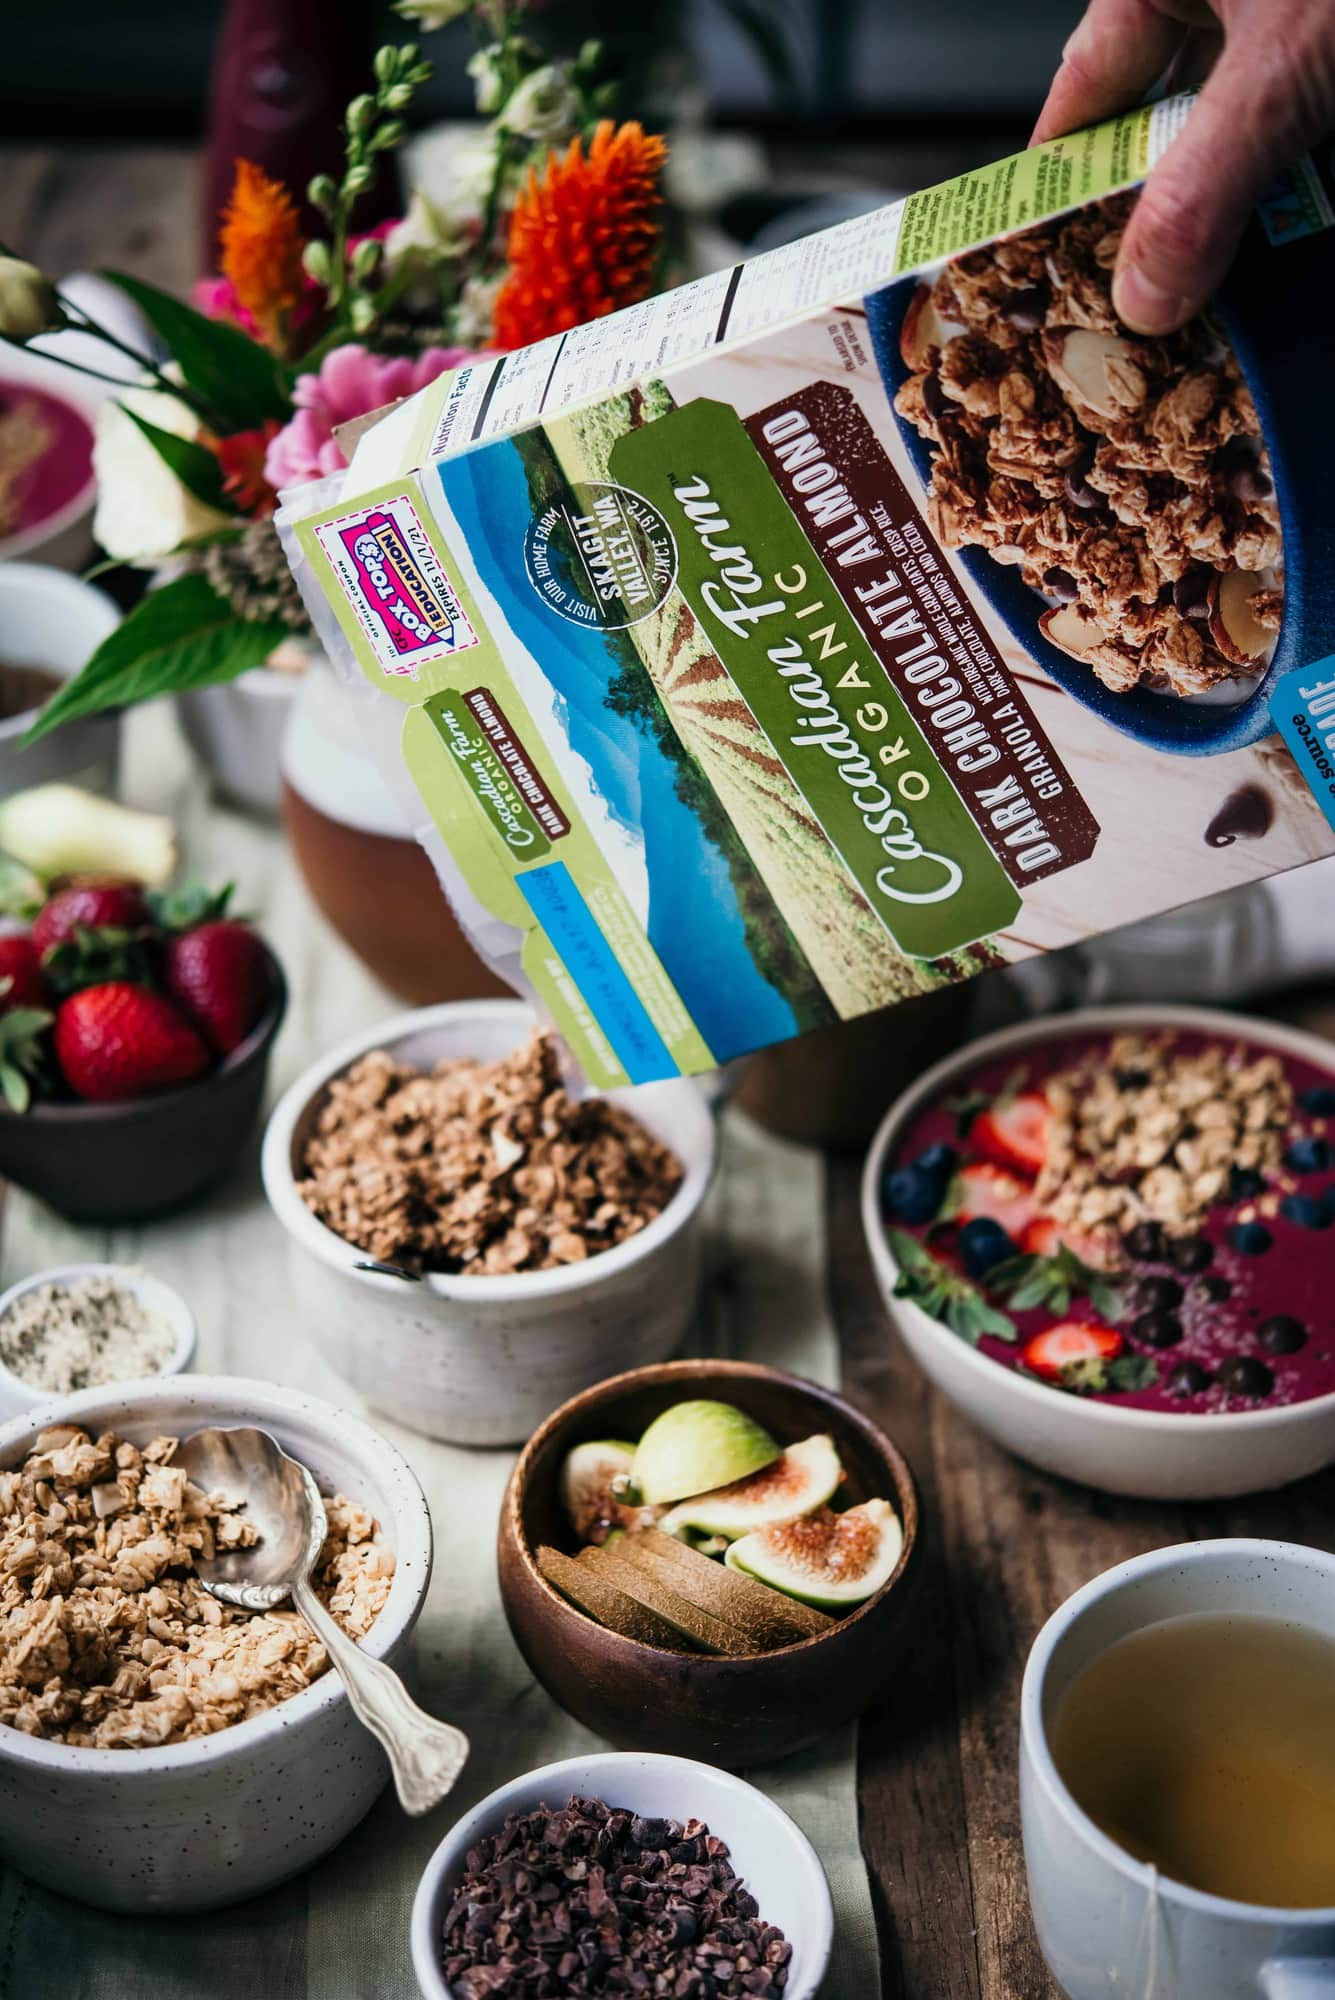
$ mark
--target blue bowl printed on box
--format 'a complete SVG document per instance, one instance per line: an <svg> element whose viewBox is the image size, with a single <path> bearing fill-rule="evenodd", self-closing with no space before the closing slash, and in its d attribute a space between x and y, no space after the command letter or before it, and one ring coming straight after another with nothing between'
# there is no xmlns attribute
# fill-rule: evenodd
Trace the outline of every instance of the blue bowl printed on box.
<svg viewBox="0 0 1335 2000"><path fill-rule="evenodd" d="M1335 416L1328 323L1335 240L1330 231L1274 248L1254 223L1216 305L1254 399L1273 472L1283 537L1284 616L1274 656L1250 695L1226 706L1137 690L1115 695L1087 667L1046 640L1037 623L1047 603L1017 575L978 547L956 552L979 592L1030 656L1054 682L1116 729L1158 751L1202 757L1241 749L1275 732L1269 709L1270 692L1280 676L1335 648L1335 501L1330 490L1335 456ZM866 298L869 329L886 394L891 399L910 374L899 352L900 328L919 279L909 277ZM930 480L934 452L931 443L896 414L899 431L925 490Z"/></svg>

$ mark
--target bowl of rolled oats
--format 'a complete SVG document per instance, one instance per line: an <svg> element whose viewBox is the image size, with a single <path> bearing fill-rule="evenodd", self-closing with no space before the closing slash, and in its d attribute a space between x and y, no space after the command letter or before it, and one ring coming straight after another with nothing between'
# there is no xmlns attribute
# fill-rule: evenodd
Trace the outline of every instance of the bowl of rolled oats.
<svg viewBox="0 0 1335 2000"><path fill-rule="evenodd" d="M308 1327L332 1366L377 1408L416 1432L473 1446L522 1442L552 1408L611 1372L668 1358L694 1311L701 1266L703 1206L718 1151L713 1120L701 1090L690 1080L667 1081L600 1096L577 1096L563 1078L557 1044L519 1000L443 1003L406 1013L337 1047L296 1080L272 1113L261 1157L266 1195L288 1238L292 1287Z"/></svg>
<svg viewBox="0 0 1335 2000"><path fill-rule="evenodd" d="M1304 314L1273 299L1273 263L1249 274L1246 249L1216 304L1171 337L1137 337L1117 320L1110 297L1113 266L1135 193L1118 194L965 254L875 296L869 306L873 340L905 445L926 489L927 520L1028 654L1055 682L1114 727L1158 749L1205 756L1241 748L1271 733L1267 695L1280 673L1305 661L1306 596L1317 587L1285 507L1287 454L1301 447L1301 396L1289 392L1310 370L1296 326ZM1269 395L1267 378L1284 375L1284 398ZM1245 314L1230 313L1229 295L1248 299Z"/></svg>
<svg viewBox="0 0 1335 2000"><path fill-rule="evenodd" d="M400 1454L368 1426L312 1396L237 1378L181 1377L88 1389L0 1427L0 1854L31 1877L101 1907L143 1913L208 1909L259 1893L310 1865L361 1820L389 1777L382 1751L357 1720L319 1642L289 1605L261 1614L222 1605L194 1576L194 1553L255 1539L244 1513L193 1487L173 1459L179 1440L211 1424L265 1427L313 1473L325 1497L330 1531L313 1579L335 1620L370 1653L400 1665L426 1594L431 1568L431 1526L422 1490Z"/></svg>
<svg viewBox="0 0 1335 2000"><path fill-rule="evenodd" d="M1335 1046L1275 1022L1186 1006L1134 1006L1085 1010L1004 1030L968 1045L927 1073L891 1107L869 1155L863 1179L863 1222L875 1272L892 1324L926 1374L978 1427L1021 1458L1085 1485L1151 1499L1207 1499L1267 1491L1335 1463L1335 1317L1328 1287L1335 1216Z"/></svg>

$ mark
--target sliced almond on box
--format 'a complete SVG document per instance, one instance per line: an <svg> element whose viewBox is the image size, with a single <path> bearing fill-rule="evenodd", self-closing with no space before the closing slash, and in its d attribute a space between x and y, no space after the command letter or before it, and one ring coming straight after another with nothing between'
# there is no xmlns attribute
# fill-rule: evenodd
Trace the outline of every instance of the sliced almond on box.
<svg viewBox="0 0 1335 2000"><path fill-rule="evenodd" d="M934 301L934 287L921 282L916 287L901 324L900 337L900 353L905 365L916 373L929 367L930 351L934 348L940 350L951 336L950 330L939 314Z"/></svg>
<svg viewBox="0 0 1335 2000"><path fill-rule="evenodd" d="M1109 643L1110 635L1081 605L1074 603L1050 607L1040 617L1038 623L1043 636L1065 653L1079 660L1101 645Z"/></svg>
<svg viewBox="0 0 1335 2000"><path fill-rule="evenodd" d="M1267 588L1266 579L1259 573L1235 570L1217 576L1210 589L1208 627L1213 643L1227 661L1241 667L1258 665L1269 655L1276 637L1257 621L1249 601L1252 595Z"/></svg>
<svg viewBox="0 0 1335 2000"><path fill-rule="evenodd" d="M1145 376L1130 345L1115 335L1080 328L1048 331L1044 336L1044 354L1051 375L1069 400L1109 420L1141 406L1146 394Z"/></svg>

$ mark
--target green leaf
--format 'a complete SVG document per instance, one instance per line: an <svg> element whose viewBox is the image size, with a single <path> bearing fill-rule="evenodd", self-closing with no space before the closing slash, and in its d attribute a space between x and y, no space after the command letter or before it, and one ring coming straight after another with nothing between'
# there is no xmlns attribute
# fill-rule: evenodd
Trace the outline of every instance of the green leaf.
<svg viewBox="0 0 1335 2000"><path fill-rule="evenodd" d="M270 417L286 420L291 413L291 402L274 357L256 341L224 321L211 320L169 294L125 274L110 272L101 274L127 294L140 309L180 367L184 381L219 416L224 432L254 428Z"/></svg>
<svg viewBox="0 0 1335 2000"><path fill-rule="evenodd" d="M1107 1369L1108 1387L1120 1392L1130 1392L1153 1386L1159 1379L1159 1370L1157 1364L1150 1356L1137 1353L1126 1353L1114 1360Z"/></svg>
<svg viewBox="0 0 1335 2000"><path fill-rule="evenodd" d="M1019 1336L1013 1320L990 1304L976 1284L936 1259L916 1238L899 1229L888 1230L886 1239L899 1267L894 1295L910 1298L923 1310L973 1346L985 1333L1012 1344Z"/></svg>
<svg viewBox="0 0 1335 2000"><path fill-rule="evenodd" d="M225 913L235 887L231 882L216 891L194 881L180 884L170 890L150 892L147 900L159 928L170 931L185 931L222 917Z"/></svg>
<svg viewBox="0 0 1335 2000"><path fill-rule="evenodd" d="M31 1089L27 1077L11 1063L0 1059L0 1089L10 1109L21 1115L27 1110L31 1101Z"/></svg>
<svg viewBox="0 0 1335 2000"><path fill-rule="evenodd" d="M119 406L152 445L167 466L192 495L205 504L218 509L235 512L234 504L224 490L222 468L215 454L197 442L161 428L145 419L122 402Z"/></svg>
<svg viewBox="0 0 1335 2000"><path fill-rule="evenodd" d="M29 1008L11 1008L0 1017L0 1092L11 1109L17 1113L26 1111L31 1101L30 1077L40 1071L44 1053L40 1038L51 1025L54 1017L47 1009Z"/></svg>
<svg viewBox="0 0 1335 2000"><path fill-rule="evenodd" d="M23 740L27 745L72 718L176 692L226 681L263 662L287 633L282 621L243 621L202 575L190 573L148 594L97 650L79 674L55 695Z"/></svg>
<svg viewBox="0 0 1335 2000"><path fill-rule="evenodd" d="M1064 1244L1053 1256L1020 1256L1005 1260L989 1273L989 1285L1004 1296L1013 1312L1045 1307L1060 1315L1066 1312L1074 1298L1086 1298L1106 1321L1115 1322L1123 1316L1126 1304L1124 1291L1109 1275L1086 1264Z"/></svg>

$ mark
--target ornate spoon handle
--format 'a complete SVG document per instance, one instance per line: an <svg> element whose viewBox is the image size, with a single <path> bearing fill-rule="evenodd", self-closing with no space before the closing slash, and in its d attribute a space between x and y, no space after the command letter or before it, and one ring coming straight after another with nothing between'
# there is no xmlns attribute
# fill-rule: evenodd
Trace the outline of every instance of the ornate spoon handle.
<svg viewBox="0 0 1335 2000"><path fill-rule="evenodd" d="M407 1813L420 1816L450 1792L469 1754L469 1741L460 1729L429 1716L411 1698L400 1676L384 1662L365 1653L336 1623L304 1577L295 1583L291 1594L296 1608L322 1641L342 1681L356 1716L386 1748L399 1800Z"/></svg>

